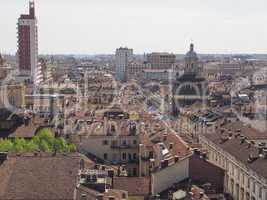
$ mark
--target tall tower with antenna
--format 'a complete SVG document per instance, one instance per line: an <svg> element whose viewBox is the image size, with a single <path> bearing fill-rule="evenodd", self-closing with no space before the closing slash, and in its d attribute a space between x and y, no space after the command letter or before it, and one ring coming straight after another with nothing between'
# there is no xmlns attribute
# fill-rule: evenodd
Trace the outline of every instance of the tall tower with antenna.
<svg viewBox="0 0 267 200"><path fill-rule="evenodd" d="M34 1L30 1L29 4L29 14L23 14L19 17L17 25L18 41L18 50L17 54L18 58L18 66L20 74L21 75L30 76L33 80L34 78L36 69L38 62L38 47L37 26L37 20L35 16L35 6Z"/></svg>

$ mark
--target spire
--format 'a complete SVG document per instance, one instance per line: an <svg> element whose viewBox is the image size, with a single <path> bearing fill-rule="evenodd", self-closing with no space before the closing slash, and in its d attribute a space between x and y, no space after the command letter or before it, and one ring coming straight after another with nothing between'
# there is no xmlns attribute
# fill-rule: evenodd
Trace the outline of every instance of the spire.
<svg viewBox="0 0 267 200"><path fill-rule="evenodd" d="M194 51L194 44L192 42L190 45L190 51Z"/></svg>

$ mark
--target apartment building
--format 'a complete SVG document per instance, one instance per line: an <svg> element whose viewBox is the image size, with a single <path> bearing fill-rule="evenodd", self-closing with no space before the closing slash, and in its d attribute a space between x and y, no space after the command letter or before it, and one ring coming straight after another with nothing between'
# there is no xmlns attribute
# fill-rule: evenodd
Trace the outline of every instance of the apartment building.
<svg viewBox="0 0 267 200"><path fill-rule="evenodd" d="M172 68L175 63L176 58L175 54L162 52L152 52L154 53L147 54L145 55L146 59L146 62L150 64L152 69L168 69Z"/></svg>
<svg viewBox="0 0 267 200"><path fill-rule="evenodd" d="M127 81L127 77L129 64L132 59L133 53L133 49L125 48L121 47L117 49L116 48L115 59L115 63L116 79L125 82L123 81Z"/></svg>
<svg viewBox="0 0 267 200"><path fill-rule="evenodd" d="M29 1L29 14L24 14L19 17L17 25L18 33L18 66L20 74L21 75L34 77L38 61L38 48L37 27L37 20L35 16L35 6L33 1Z"/></svg>
<svg viewBox="0 0 267 200"><path fill-rule="evenodd" d="M192 154L190 149L175 132L169 129L163 122L152 115L144 112L140 114L140 118L137 120L129 119L128 114L126 113L116 111L107 111L102 118L83 120L83 125L78 125L71 137L76 138L77 145L82 152L92 155L101 160L105 163L122 166L126 172L124 175L128 177L148 177L151 182L151 193L155 195L173 186L173 184L177 183L189 177L189 159ZM77 121L76 125L80 123Z"/></svg>

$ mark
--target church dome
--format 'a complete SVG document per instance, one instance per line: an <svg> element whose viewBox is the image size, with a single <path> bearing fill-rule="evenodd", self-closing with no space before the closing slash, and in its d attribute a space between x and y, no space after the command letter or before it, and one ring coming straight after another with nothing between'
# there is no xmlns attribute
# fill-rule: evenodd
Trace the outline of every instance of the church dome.
<svg viewBox="0 0 267 200"><path fill-rule="evenodd" d="M190 44L190 50L186 53L185 57L186 59L197 60L198 58L197 54L194 50L194 45L192 44Z"/></svg>

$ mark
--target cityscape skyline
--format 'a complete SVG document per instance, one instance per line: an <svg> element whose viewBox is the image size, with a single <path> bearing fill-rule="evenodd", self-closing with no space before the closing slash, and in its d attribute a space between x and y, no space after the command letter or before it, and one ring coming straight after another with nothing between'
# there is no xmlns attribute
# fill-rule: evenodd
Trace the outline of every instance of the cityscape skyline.
<svg viewBox="0 0 267 200"><path fill-rule="evenodd" d="M74 3L70 1L60 1L41 0L36 1L38 26L39 28L39 46L40 54L113 54L118 46L126 46L134 49L134 53L139 54L146 52L171 52L179 54L183 54L189 43L194 42L196 45L199 53L209 54L214 53L232 54L237 53L255 53L262 54L266 53L265 49L267 29L264 25L267 21L267 16L264 11L267 6L266 2L262 0L257 0L257 3L248 1L238 1L232 2L228 0L223 2L214 2L207 0L203 3L195 1L180 1L179 3L172 0L161 2L148 0L144 2L138 1L133 2L117 0L112 2L96 1L92 0L88 1L79 0ZM16 50L16 22L20 13L26 13L28 1L26 0L21 1L13 0L7 2L0 2L1 7L4 8L0 15L1 19L1 26L6 28L1 32L2 36L0 40L2 46L0 52L15 54Z"/></svg>
<svg viewBox="0 0 267 200"><path fill-rule="evenodd" d="M0 45L0 200L64 200L243 200L267 200L267 82L266 21L266 0L227 0L223 1L215 0L76 0L9 0L4 4L2 0L0 16L1 34ZM9 51L14 55L7 55Z"/></svg>

